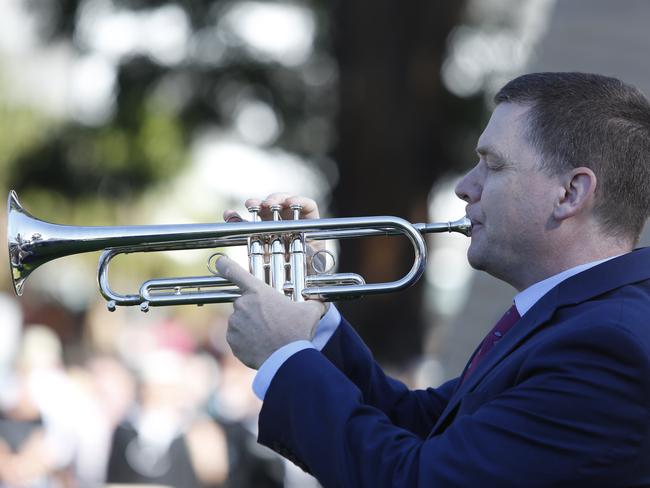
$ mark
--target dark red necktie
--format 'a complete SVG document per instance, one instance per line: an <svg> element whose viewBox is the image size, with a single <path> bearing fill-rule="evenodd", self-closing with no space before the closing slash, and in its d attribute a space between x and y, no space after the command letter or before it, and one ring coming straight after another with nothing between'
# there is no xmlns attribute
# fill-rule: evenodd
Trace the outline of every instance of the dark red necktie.
<svg viewBox="0 0 650 488"><path fill-rule="evenodd" d="M484 339L479 349L465 373L463 377L463 382L475 370L480 362L489 352L514 325L517 321L521 318L514 304L505 313Z"/></svg>

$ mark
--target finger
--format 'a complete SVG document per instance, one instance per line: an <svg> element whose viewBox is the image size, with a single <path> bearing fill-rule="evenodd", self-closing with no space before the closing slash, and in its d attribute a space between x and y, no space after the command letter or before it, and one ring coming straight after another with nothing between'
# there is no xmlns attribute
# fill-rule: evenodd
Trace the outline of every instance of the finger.
<svg viewBox="0 0 650 488"><path fill-rule="evenodd" d="M306 197L295 195L285 192L278 192L268 195L262 203L262 212L271 216L270 207L276 205L281 207L281 215L284 220L289 220L294 218L294 213L290 205L299 205L302 207L299 218L307 219L315 219L319 218L318 206L314 200Z"/></svg>
<svg viewBox="0 0 650 488"><path fill-rule="evenodd" d="M310 331L310 338L313 339L318 325L319 320L323 317L327 309L325 303L318 300L308 300L302 304L305 308L305 317L312 317L311 323L313 323L312 327Z"/></svg>
<svg viewBox="0 0 650 488"><path fill-rule="evenodd" d="M233 301L233 309L236 311L243 309L245 310L250 304L249 300L247 299L251 296L250 295L244 294L241 296Z"/></svg>
<svg viewBox="0 0 650 488"><path fill-rule="evenodd" d="M312 308L313 313L315 313L320 319L322 316L325 312L326 308L326 304L323 302L319 300L313 299L315 300L306 300L304 303L308 306Z"/></svg>
<svg viewBox="0 0 650 488"><path fill-rule="evenodd" d="M226 341L230 347L232 352L236 355L237 347L237 340L236 336L237 328L235 321L231 317L228 322L228 327L226 331Z"/></svg>
<svg viewBox="0 0 650 488"><path fill-rule="evenodd" d="M272 213L270 209L273 206L280 206L282 211L289 207L285 207L285 199L292 195L287 192L277 192L269 195L261 202L261 215L264 220L271 219L272 217ZM283 219L287 219L288 215L284 211L281 215Z"/></svg>
<svg viewBox="0 0 650 488"><path fill-rule="evenodd" d="M254 291L265 285L262 281L256 278L246 270L239 265L233 260L221 254L217 259L215 266L220 275L233 283L239 287L243 293Z"/></svg>
<svg viewBox="0 0 650 488"><path fill-rule="evenodd" d="M240 214L239 213L233 210L225 210L223 213L223 218L225 222L241 222L245 220L240 216Z"/></svg>
<svg viewBox="0 0 650 488"><path fill-rule="evenodd" d="M254 198L250 198L245 201L244 205L246 208L253 207L260 207L262 203L261 199Z"/></svg>
<svg viewBox="0 0 650 488"><path fill-rule="evenodd" d="M300 218L305 219L316 219L320 218L319 215L318 205L317 205L316 201L310 198L301 196L291 196L285 199L286 206L289 207L292 205L300 205L302 208L300 214Z"/></svg>
<svg viewBox="0 0 650 488"><path fill-rule="evenodd" d="M268 195L263 201L263 205L283 205L286 199L292 195L287 192L276 192Z"/></svg>

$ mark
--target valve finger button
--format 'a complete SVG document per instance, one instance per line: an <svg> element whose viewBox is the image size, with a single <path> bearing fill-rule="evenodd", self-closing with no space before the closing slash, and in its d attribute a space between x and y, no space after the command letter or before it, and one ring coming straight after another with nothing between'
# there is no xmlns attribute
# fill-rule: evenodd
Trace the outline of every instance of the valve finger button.
<svg viewBox="0 0 650 488"><path fill-rule="evenodd" d="M254 205L256 206L251 206L247 208L247 209L251 215L251 219L254 223L255 222L259 221L259 213L261 209L262 208L258 205Z"/></svg>
<svg viewBox="0 0 650 488"><path fill-rule="evenodd" d="M273 205L269 207L272 213L273 219L275 221L281 220L280 212L282 208L280 205Z"/></svg>
<svg viewBox="0 0 650 488"><path fill-rule="evenodd" d="M299 204L294 204L290 205L290 207L293 211L293 218L294 220L298 220L300 218L300 214L302 210L303 206Z"/></svg>

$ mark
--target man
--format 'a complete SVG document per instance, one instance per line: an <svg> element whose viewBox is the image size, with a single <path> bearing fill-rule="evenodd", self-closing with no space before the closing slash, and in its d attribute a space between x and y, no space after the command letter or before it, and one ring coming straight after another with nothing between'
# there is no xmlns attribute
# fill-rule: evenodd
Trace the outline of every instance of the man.
<svg viewBox="0 0 650 488"><path fill-rule="evenodd" d="M259 440L312 473L325 487L510 486L650 486L650 249L633 250L650 209L650 104L637 90L609 77L578 73L541 73L521 76L504 86L495 98L497 106L477 145L478 163L459 183L455 193L464 200L474 226L468 256L470 264L516 287L514 305L480 346L461 376L435 389L413 391L385 376L352 328L331 306L319 321L325 307L317 302L291 303L224 257L217 264L220 272L240 285L244 291L229 322L229 341L236 355L251 367L260 368L254 387L264 401L260 417ZM262 205L304 203L306 218L318 217L314 202L275 194Z"/></svg>

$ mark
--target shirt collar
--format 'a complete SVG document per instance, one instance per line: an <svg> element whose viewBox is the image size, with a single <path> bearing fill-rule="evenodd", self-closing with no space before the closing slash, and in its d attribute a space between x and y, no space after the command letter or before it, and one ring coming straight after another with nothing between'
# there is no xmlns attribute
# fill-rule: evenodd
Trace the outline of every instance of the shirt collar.
<svg viewBox="0 0 650 488"><path fill-rule="evenodd" d="M616 257L619 255L579 265L561 272L534 284L517 294L514 298L515 305L521 317L540 300L544 295L561 282L577 274Z"/></svg>

